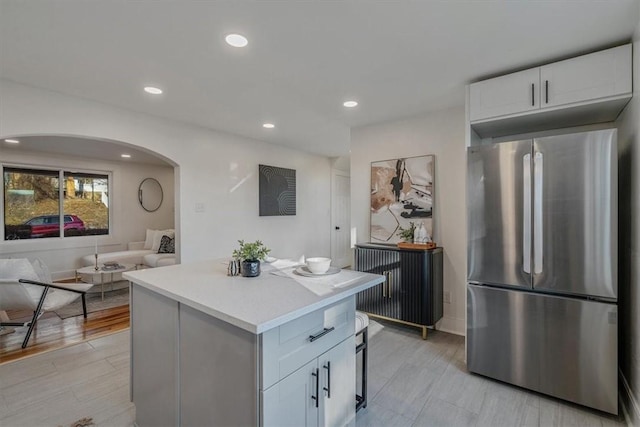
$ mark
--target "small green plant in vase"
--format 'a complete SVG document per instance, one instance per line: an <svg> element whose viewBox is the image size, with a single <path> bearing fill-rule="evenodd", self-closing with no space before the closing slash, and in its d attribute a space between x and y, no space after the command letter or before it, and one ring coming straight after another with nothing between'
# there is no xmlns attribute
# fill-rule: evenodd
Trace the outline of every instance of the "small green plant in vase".
<svg viewBox="0 0 640 427"><path fill-rule="evenodd" d="M260 240L253 242L245 243L244 240L238 240L239 248L233 251L232 256L237 259L241 260L241 274L245 277L256 277L260 275L260 261L265 259L270 251Z"/></svg>
<svg viewBox="0 0 640 427"><path fill-rule="evenodd" d="M403 241L407 242L412 243L414 238L414 234L416 229L414 222L410 222L409 227L405 229L401 227L399 227L399 231L397 234Z"/></svg>

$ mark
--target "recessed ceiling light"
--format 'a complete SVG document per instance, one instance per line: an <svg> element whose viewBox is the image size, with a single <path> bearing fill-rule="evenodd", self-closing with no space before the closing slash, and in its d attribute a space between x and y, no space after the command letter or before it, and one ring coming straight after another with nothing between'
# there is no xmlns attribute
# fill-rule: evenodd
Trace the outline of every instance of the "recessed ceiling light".
<svg viewBox="0 0 640 427"><path fill-rule="evenodd" d="M162 89L156 87L148 86L144 88L144 91L151 94L158 95L163 93Z"/></svg>
<svg viewBox="0 0 640 427"><path fill-rule="evenodd" d="M264 123L263 126L264 128L271 129L275 128L275 125L271 123Z"/></svg>
<svg viewBox="0 0 640 427"><path fill-rule="evenodd" d="M129 154L121 154L121 157L124 158L131 158L131 155Z"/></svg>
<svg viewBox="0 0 640 427"><path fill-rule="evenodd" d="M358 102L354 101L346 101L343 103L344 107L351 108L356 107L358 104Z"/></svg>
<svg viewBox="0 0 640 427"><path fill-rule="evenodd" d="M21 142L20 141L16 139L5 139L4 141L7 143L13 144L17 144Z"/></svg>
<svg viewBox="0 0 640 427"><path fill-rule="evenodd" d="M225 37L225 41L231 46L236 47L244 47L248 45L248 41L246 37L240 34L229 34Z"/></svg>

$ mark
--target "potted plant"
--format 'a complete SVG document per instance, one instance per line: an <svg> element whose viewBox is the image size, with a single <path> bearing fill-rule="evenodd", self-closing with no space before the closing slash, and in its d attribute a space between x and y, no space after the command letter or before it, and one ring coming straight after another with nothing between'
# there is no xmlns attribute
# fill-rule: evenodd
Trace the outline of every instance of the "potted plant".
<svg viewBox="0 0 640 427"><path fill-rule="evenodd" d="M397 234L403 241L407 242L412 243L414 239L414 235L416 228L414 222L410 222L408 228L406 229L399 227L399 231Z"/></svg>
<svg viewBox="0 0 640 427"><path fill-rule="evenodd" d="M241 274L245 277L256 277L260 275L260 261L265 259L270 251L260 240L252 243L245 243L244 240L237 240L240 246L239 249L235 249L232 254L234 258L241 260Z"/></svg>

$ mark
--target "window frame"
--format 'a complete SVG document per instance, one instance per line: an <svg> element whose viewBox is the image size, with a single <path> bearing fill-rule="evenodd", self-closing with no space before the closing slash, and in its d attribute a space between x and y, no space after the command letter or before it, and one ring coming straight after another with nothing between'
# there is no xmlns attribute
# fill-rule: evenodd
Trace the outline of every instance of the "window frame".
<svg viewBox="0 0 640 427"><path fill-rule="evenodd" d="M114 233L113 228L113 216L112 207L113 171L100 170L61 166L49 166L25 164L0 163L0 171L2 174L3 190L0 194L0 222L2 225L0 228L0 244L24 244L27 242L48 242L61 241L66 238L72 237L76 239L83 239L101 237L113 237ZM7 169L23 173L53 172L57 172L58 182L58 214L59 236L45 237L33 239L27 239L5 240L5 205L4 174ZM79 236L64 236L65 217L73 214L65 214L64 209L64 194L65 190L64 181L65 177L69 175L73 176L77 174L80 175L93 175L100 178L106 177L107 181L108 201L108 230L107 234Z"/></svg>

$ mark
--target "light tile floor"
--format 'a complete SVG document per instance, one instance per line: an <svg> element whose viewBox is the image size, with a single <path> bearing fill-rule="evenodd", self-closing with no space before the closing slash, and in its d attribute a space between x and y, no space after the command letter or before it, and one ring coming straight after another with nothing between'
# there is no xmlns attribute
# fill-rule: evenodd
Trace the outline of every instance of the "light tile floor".
<svg viewBox="0 0 640 427"><path fill-rule="evenodd" d="M625 426L623 416L616 417L466 372L464 337L430 330L427 341L423 341L418 330L384 322L382 329L375 321L371 327L373 335L370 339L369 405L357 414L357 427L384 426L482 426Z"/></svg>
<svg viewBox="0 0 640 427"><path fill-rule="evenodd" d="M134 406L129 400L129 330L10 363L0 365L0 427L29 426L66 427L75 421L90 416L97 426L132 426L135 412Z"/></svg>
<svg viewBox="0 0 640 427"><path fill-rule="evenodd" d="M467 373L464 362L464 338L440 332L430 332L428 340L422 340L417 330L384 323L371 322L370 335L369 404L357 414L357 426L546 426L623 426L621 418L611 416ZM81 418L92 417L96 426L132 426L136 410L129 400L129 332L125 331L108 336L0 366L0 426L67 426Z"/></svg>

